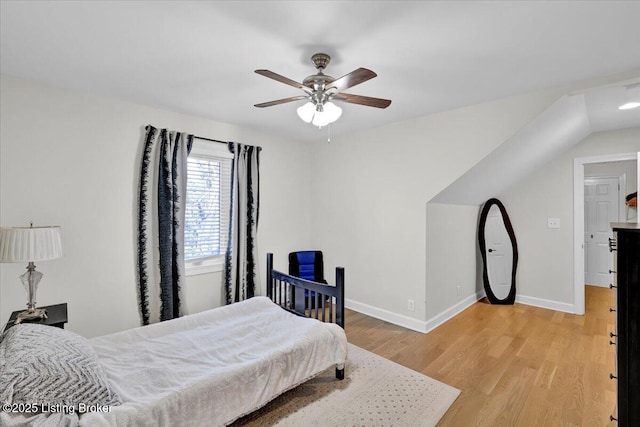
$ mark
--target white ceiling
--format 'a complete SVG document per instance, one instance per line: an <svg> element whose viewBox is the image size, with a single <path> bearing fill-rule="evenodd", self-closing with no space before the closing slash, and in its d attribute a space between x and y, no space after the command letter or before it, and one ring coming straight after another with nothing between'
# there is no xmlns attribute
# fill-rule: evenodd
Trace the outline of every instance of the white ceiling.
<svg viewBox="0 0 640 427"><path fill-rule="evenodd" d="M326 73L337 78L361 66L374 70L378 77L353 88L348 93L392 99L393 103L385 110L342 103L343 115L330 129L336 135L540 89L640 69L640 1L517 1L505 2L459 1L455 2L349 1L217 2L205 1L49 1L0 1L0 69L3 73L238 125L299 140L319 140L318 130L298 119L295 110L303 101L260 109L252 104L299 95L299 90L253 73L262 67L298 81L315 72L309 56L320 51L333 56Z"/></svg>

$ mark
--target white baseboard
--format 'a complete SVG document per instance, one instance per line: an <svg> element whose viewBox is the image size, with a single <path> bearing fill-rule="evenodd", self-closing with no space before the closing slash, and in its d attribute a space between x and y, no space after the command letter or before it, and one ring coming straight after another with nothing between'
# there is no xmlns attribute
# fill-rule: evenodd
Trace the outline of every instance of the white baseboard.
<svg viewBox="0 0 640 427"><path fill-rule="evenodd" d="M412 330L423 333L428 333L463 311L476 302L485 297L485 291L481 290L469 296L435 316L426 321L419 320L395 313L366 304L345 298L345 307L369 316ZM522 295L516 295L516 302L531 306L574 314L574 305L560 302Z"/></svg>
<svg viewBox="0 0 640 427"><path fill-rule="evenodd" d="M426 333L436 328L463 311L485 296L484 290L481 290L465 298L453 306L426 321L424 331Z"/></svg>
<svg viewBox="0 0 640 427"><path fill-rule="evenodd" d="M523 304L537 307L547 309L564 312L568 313L575 314L575 308L573 304L564 303L545 299L521 295L516 295L516 302Z"/></svg>
<svg viewBox="0 0 640 427"><path fill-rule="evenodd" d="M481 291L466 298L448 309L426 321L415 319L355 301L353 300L345 299L345 307L347 308L384 321L422 333L427 333L456 315L463 311L484 296L484 292Z"/></svg>
<svg viewBox="0 0 640 427"><path fill-rule="evenodd" d="M345 307L363 314L409 329L419 332L426 332L425 328L425 322L420 320L397 314L390 311L372 306L349 299L345 299Z"/></svg>
<svg viewBox="0 0 640 427"><path fill-rule="evenodd" d="M602 285L596 284L585 284L585 286L601 287L605 288L609 288L609 284Z"/></svg>

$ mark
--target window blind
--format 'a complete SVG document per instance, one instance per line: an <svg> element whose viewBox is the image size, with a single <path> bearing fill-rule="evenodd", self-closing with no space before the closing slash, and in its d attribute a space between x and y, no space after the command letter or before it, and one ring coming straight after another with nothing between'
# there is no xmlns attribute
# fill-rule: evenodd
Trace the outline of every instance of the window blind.
<svg viewBox="0 0 640 427"><path fill-rule="evenodd" d="M185 260L192 260L209 258L224 255L227 247L230 203L231 168L232 159L211 155L192 153L188 159L187 197L185 217Z"/></svg>

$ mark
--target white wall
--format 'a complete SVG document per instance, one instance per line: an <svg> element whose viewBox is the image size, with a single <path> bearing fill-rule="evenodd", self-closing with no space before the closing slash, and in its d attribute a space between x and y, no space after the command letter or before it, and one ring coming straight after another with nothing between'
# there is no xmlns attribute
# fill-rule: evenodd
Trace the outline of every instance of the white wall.
<svg viewBox="0 0 640 427"><path fill-rule="evenodd" d="M427 224L426 303L426 311L427 329L431 329L476 301L483 290L481 278L478 274L478 264L479 252L477 240L478 225L480 206L458 205L427 203Z"/></svg>
<svg viewBox="0 0 640 427"><path fill-rule="evenodd" d="M3 75L1 79L0 129L0 226L47 225L61 225L62 231L64 258L38 263L38 268L44 275L37 297L39 306L65 302L69 304L69 329L89 337L121 330L139 325L134 271L136 196L141 139L146 124L189 132L202 136L262 146L261 163L261 208L258 239L261 278L264 284L265 251L275 252L276 266L286 269L286 253L309 242L309 144L266 136L226 124L47 86ZM221 305L221 277L220 273L188 277L186 293L188 312L195 312ZM0 322L6 321L12 311L22 309L27 299L18 277L27 265L0 264Z"/></svg>
<svg viewBox="0 0 640 427"><path fill-rule="evenodd" d="M429 294L440 285L427 282L426 268L428 233L427 202L546 108L562 94L557 91L545 91L509 98L415 119L349 135L348 138L332 138L332 142L314 145L312 153L314 158L313 243L325 253L325 274L330 277L335 265L344 265L346 277L346 297L350 307L412 327L425 323L427 316L450 309L451 299L440 299ZM407 299L415 300L415 312L408 311ZM465 271L475 269L475 259L472 265L464 266ZM448 274L444 268L438 275ZM473 217L466 211L462 216Z"/></svg>
<svg viewBox="0 0 640 427"><path fill-rule="evenodd" d="M573 158L610 154L625 153L640 151L640 127L626 129L592 134L580 143L548 163L521 183L498 196L505 206L510 216L518 243L519 257L517 276L518 295L527 297L526 302L569 311L573 310L574 296L573 265ZM547 217L560 218L561 229L547 229Z"/></svg>

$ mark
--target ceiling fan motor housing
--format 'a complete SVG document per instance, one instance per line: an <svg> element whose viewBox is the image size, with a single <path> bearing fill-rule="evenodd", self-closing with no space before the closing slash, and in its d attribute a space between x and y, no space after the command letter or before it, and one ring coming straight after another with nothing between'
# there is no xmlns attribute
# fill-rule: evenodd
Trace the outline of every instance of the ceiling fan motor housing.
<svg viewBox="0 0 640 427"><path fill-rule="evenodd" d="M320 71L318 74L307 76L303 81L303 85L313 90L314 93L319 91L323 92L326 86L327 85L335 80L332 76L326 75Z"/></svg>
<svg viewBox="0 0 640 427"><path fill-rule="evenodd" d="M318 73L307 77L303 80L303 85L310 88L313 91L310 95L311 100L316 104L322 104L329 100L329 95L324 93L325 87L336 79L331 76L323 74L323 71L330 62L330 56L323 53L316 53L311 58L317 69Z"/></svg>
<svg viewBox="0 0 640 427"><path fill-rule="evenodd" d="M311 58L315 66L319 71L326 68L328 64L329 64L331 59L329 55L324 53L317 53L311 56Z"/></svg>

